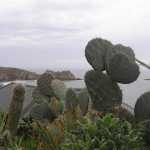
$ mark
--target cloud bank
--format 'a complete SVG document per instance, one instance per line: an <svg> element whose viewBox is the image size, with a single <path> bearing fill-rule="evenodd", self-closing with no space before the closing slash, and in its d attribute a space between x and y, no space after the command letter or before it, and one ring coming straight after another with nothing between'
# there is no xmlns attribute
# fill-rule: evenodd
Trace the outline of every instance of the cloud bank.
<svg viewBox="0 0 150 150"><path fill-rule="evenodd" d="M149 10L150 0L111 0L37 0L0 0L0 62L1 66L7 66L29 68L78 68L80 69L89 67L84 57L84 48L89 40L95 37L101 37L109 40L115 43L121 43L131 47L135 50L136 56L146 62L150 62L149 58L150 56L150 46L149 42L150 36L149 30L150 22L150 8Z"/></svg>

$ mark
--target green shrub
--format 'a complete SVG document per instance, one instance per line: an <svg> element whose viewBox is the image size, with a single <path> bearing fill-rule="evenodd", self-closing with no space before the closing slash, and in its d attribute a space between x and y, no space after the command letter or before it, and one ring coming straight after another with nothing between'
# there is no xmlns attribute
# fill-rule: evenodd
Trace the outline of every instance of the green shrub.
<svg viewBox="0 0 150 150"><path fill-rule="evenodd" d="M107 115L102 118L98 118L95 123L91 122L92 121L87 120L82 123L79 123L77 128L66 134L67 137L62 147L62 150L141 150L142 146L142 139L137 131L133 129L130 123L126 121L122 121L117 118L114 118L111 114Z"/></svg>
<svg viewBox="0 0 150 150"><path fill-rule="evenodd" d="M138 124L139 130L141 131L141 135L143 138L145 145L146 146L150 148L150 120L145 120L147 121L143 121Z"/></svg>

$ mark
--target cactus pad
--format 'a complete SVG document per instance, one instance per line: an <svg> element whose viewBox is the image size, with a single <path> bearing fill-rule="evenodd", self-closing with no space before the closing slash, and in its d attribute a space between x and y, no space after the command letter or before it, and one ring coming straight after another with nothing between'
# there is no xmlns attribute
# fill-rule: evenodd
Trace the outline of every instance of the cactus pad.
<svg viewBox="0 0 150 150"><path fill-rule="evenodd" d="M126 56L120 53L117 54L113 57L112 58L109 62L109 64L107 68L107 73L109 74L113 81L119 82L125 84L126 84L136 81L140 73L139 70L139 66L135 63L131 62Z"/></svg>
<svg viewBox="0 0 150 150"><path fill-rule="evenodd" d="M108 49L111 49L112 45L109 41L98 38L94 39L88 42L88 43L85 49L85 55L87 59L87 60L89 63L93 68L93 69L102 71L103 70L105 69L105 57Z"/></svg>
<svg viewBox="0 0 150 150"><path fill-rule="evenodd" d="M144 121L145 120L150 119L150 92L146 92L148 93L145 93L139 97L135 105L134 114L135 112L135 118L140 121Z"/></svg>
<svg viewBox="0 0 150 150"><path fill-rule="evenodd" d="M122 92L116 82L113 82L109 76L103 73L92 70L88 72L87 72L85 76L85 82L89 93L91 97L93 108L96 110L104 112L106 111L107 112L111 111L114 106L119 105L122 103Z"/></svg>

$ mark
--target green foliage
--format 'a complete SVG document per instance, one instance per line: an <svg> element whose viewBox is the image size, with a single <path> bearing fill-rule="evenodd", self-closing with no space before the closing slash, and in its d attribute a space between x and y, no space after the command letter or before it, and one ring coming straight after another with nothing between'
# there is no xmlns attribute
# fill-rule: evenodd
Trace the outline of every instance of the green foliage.
<svg viewBox="0 0 150 150"><path fill-rule="evenodd" d="M62 150L141 150L142 146L142 140L138 132L132 128L131 124L129 122L125 121L121 121L117 118L112 117L112 115L107 115L102 118L98 118L95 123L94 123L87 119L83 123L79 123L77 128L71 131L66 133L67 138L66 139L64 143L63 142Z"/></svg>
<svg viewBox="0 0 150 150"><path fill-rule="evenodd" d="M59 145L56 145L55 141L54 140L51 132L49 132L49 130L45 127L40 124L41 123L36 122L36 127L34 129L38 136L37 136L36 140L42 143L42 148L44 148L40 150L59 150Z"/></svg>
<svg viewBox="0 0 150 150"><path fill-rule="evenodd" d="M142 136L144 140L145 146L150 147L150 120L145 120L147 121L143 121L138 124L138 127L141 132L141 136Z"/></svg>
<svg viewBox="0 0 150 150"><path fill-rule="evenodd" d="M37 150L37 144L38 144L36 140L35 141L32 137L28 136L30 137L26 137L22 136L23 137L15 137L13 141L13 142L8 145L8 150L23 150L21 149L28 150Z"/></svg>

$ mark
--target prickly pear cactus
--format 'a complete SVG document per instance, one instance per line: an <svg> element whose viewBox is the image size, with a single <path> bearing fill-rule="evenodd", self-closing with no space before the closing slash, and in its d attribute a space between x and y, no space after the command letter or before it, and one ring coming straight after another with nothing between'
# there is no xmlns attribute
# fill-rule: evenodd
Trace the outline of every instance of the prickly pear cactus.
<svg viewBox="0 0 150 150"><path fill-rule="evenodd" d="M20 118L23 106L24 99L25 95L25 89L21 84L17 84L14 88L12 99L9 107L8 114L8 118L6 124L6 129L9 131L10 135L10 136L14 136L16 134L17 130L18 123Z"/></svg>
<svg viewBox="0 0 150 150"><path fill-rule="evenodd" d="M108 50L106 56L106 64L108 64L111 58L115 56L117 54L122 54L126 56L130 61L135 63L135 55L133 50L129 47L124 46L120 44L116 44L118 45L115 45L111 48L113 49Z"/></svg>
<svg viewBox="0 0 150 150"><path fill-rule="evenodd" d="M54 79L53 75L47 72L43 74L42 74L37 81L37 84L38 88L43 95L50 97L54 95L51 85L53 79L54 81Z"/></svg>
<svg viewBox="0 0 150 150"><path fill-rule="evenodd" d="M141 131L143 139L144 139L145 145L146 145L148 149L147 150L149 149L150 145L150 120L146 120L139 123L140 130L141 128L142 130Z"/></svg>
<svg viewBox="0 0 150 150"><path fill-rule="evenodd" d="M55 97L52 97L50 101L49 106L51 110L55 115L56 116L60 116L58 115L62 114L63 110L64 107L62 102Z"/></svg>
<svg viewBox="0 0 150 150"><path fill-rule="evenodd" d="M87 111L88 113L89 99L89 95L87 89L85 88L86 89L82 89L78 95L79 104L82 114L82 115L86 115Z"/></svg>
<svg viewBox="0 0 150 150"><path fill-rule="evenodd" d="M56 118L55 114L52 112L47 103L42 103L40 104L34 104L31 110L30 115L33 119L41 121L45 121L44 120L51 122Z"/></svg>
<svg viewBox="0 0 150 150"><path fill-rule="evenodd" d="M50 98L46 96L41 94L40 90L39 90L37 86L33 91L32 94L32 98L34 103L40 104L44 102L45 104L45 102L49 103L50 99Z"/></svg>
<svg viewBox="0 0 150 150"><path fill-rule="evenodd" d="M88 42L88 43L85 49L85 54L86 58L89 63L95 70L99 70L101 71L105 69L105 59L107 51L107 50L112 49L110 48L114 45L110 44L112 43L108 41L100 38L95 38L97 39L94 39Z"/></svg>
<svg viewBox="0 0 150 150"><path fill-rule="evenodd" d="M139 97L135 105L134 111L135 115L135 117L138 121L142 121L150 119L150 92L146 92L148 93L145 93Z"/></svg>
<svg viewBox="0 0 150 150"><path fill-rule="evenodd" d="M107 67L107 72L110 76L113 81L119 82L125 84L126 84L136 81L140 73L139 68L139 67L136 63L132 62L124 55L120 53L117 54L110 59Z"/></svg>
<svg viewBox="0 0 150 150"><path fill-rule="evenodd" d="M139 66L136 64L135 59L135 55L133 50L129 47L124 46L120 44L119 44L112 46L112 49L108 50L106 56L106 69L107 73L111 76L112 80L125 84L126 84L136 81L140 73L139 70Z"/></svg>
<svg viewBox="0 0 150 150"><path fill-rule="evenodd" d="M89 93L92 101L92 106L95 110L105 112L111 112L113 107L114 107L121 104L122 102L122 92L116 82L113 82L109 76L101 72L96 71L92 70L88 72L87 72L85 76L85 82Z"/></svg>
<svg viewBox="0 0 150 150"><path fill-rule="evenodd" d="M52 81L51 85L54 92L55 96L59 98L59 99L64 101L65 99L65 97L67 89L63 81L56 79Z"/></svg>
<svg viewBox="0 0 150 150"><path fill-rule="evenodd" d="M73 90L74 89L69 88L71 89L68 89L67 93L66 91L65 102L65 109L67 110L71 110L76 108L78 104L78 98L76 94Z"/></svg>
<svg viewBox="0 0 150 150"><path fill-rule="evenodd" d="M116 49L114 50L118 53L121 53L125 55L127 57L128 57L129 60L135 62L135 55L133 49L129 47L119 44L115 45L113 49Z"/></svg>

